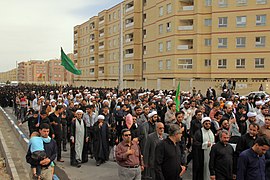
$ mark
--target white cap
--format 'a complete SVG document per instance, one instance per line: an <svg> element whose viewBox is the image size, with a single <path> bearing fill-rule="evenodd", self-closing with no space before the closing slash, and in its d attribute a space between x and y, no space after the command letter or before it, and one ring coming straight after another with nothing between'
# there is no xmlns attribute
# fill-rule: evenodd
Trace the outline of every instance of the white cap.
<svg viewBox="0 0 270 180"><path fill-rule="evenodd" d="M169 102L173 102L173 100L172 99L168 99L166 102L168 105Z"/></svg>
<svg viewBox="0 0 270 180"><path fill-rule="evenodd" d="M79 110L76 111L76 115L78 113L83 113L81 114L85 113L83 111L79 109Z"/></svg>
<svg viewBox="0 0 270 180"><path fill-rule="evenodd" d="M53 99L52 100L51 98L50 103L55 102L57 101Z"/></svg>
<svg viewBox="0 0 270 180"><path fill-rule="evenodd" d="M240 99L240 100L247 99L245 96L241 96Z"/></svg>
<svg viewBox="0 0 270 180"><path fill-rule="evenodd" d="M256 101L255 104L257 106L263 105L263 103L260 99L260 101Z"/></svg>
<svg viewBox="0 0 270 180"><path fill-rule="evenodd" d="M98 119L100 119L104 120L105 119L104 115L98 115Z"/></svg>
<svg viewBox="0 0 270 180"><path fill-rule="evenodd" d="M58 89L57 91L56 89L56 93L59 93Z"/></svg>
<svg viewBox="0 0 270 180"><path fill-rule="evenodd" d="M256 112L248 112L247 115L247 117L253 117L257 116Z"/></svg>
<svg viewBox="0 0 270 180"><path fill-rule="evenodd" d="M107 100L103 100L103 103L107 102L108 103L110 102Z"/></svg>
<svg viewBox="0 0 270 180"><path fill-rule="evenodd" d="M148 114L149 119L150 118L157 114L157 113L158 112L154 111Z"/></svg>
<svg viewBox="0 0 270 180"><path fill-rule="evenodd" d="M79 105L79 103L77 102L75 102L74 105Z"/></svg>
<svg viewBox="0 0 270 180"><path fill-rule="evenodd" d="M205 121L210 121L211 123L211 121L210 117L205 117L204 118L203 117L201 121L202 125Z"/></svg>

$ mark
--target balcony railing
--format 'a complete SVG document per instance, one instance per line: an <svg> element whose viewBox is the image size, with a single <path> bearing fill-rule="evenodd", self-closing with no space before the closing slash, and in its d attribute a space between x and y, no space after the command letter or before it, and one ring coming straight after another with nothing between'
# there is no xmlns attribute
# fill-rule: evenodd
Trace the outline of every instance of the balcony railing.
<svg viewBox="0 0 270 180"><path fill-rule="evenodd" d="M134 56L134 54L132 53L128 54L125 54L125 58L129 58Z"/></svg>
<svg viewBox="0 0 270 180"><path fill-rule="evenodd" d="M98 23L100 24L104 23L104 20L103 20Z"/></svg>
<svg viewBox="0 0 270 180"><path fill-rule="evenodd" d="M183 6L183 11L190 11L194 10L194 6Z"/></svg>
<svg viewBox="0 0 270 180"><path fill-rule="evenodd" d="M133 40L133 38L128 38L127 40L126 38L126 43L132 42Z"/></svg>
<svg viewBox="0 0 270 180"><path fill-rule="evenodd" d="M178 45L177 48L179 50L184 50L193 49L193 46L191 45Z"/></svg>
<svg viewBox="0 0 270 180"><path fill-rule="evenodd" d="M126 13L131 11L134 10L134 6L127 8L125 12L126 12Z"/></svg>
<svg viewBox="0 0 270 180"><path fill-rule="evenodd" d="M94 52L94 49L90 49L90 52Z"/></svg>
<svg viewBox="0 0 270 180"><path fill-rule="evenodd" d="M178 30L193 30L193 25L188 25L190 26L178 26Z"/></svg>
<svg viewBox="0 0 270 180"><path fill-rule="evenodd" d="M126 28L131 27L134 25L134 22L133 22L126 24Z"/></svg>
<svg viewBox="0 0 270 180"><path fill-rule="evenodd" d="M100 46L99 45L99 49L104 49L104 45Z"/></svg>

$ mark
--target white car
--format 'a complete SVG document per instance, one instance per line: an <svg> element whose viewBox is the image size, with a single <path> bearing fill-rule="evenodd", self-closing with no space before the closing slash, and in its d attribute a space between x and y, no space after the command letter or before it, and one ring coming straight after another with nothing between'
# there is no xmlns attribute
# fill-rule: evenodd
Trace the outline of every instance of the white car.
<svg viewBox="0 0 270 180"><path fill-rule="evenodd" d="M249 93L245 96L248 97L250 96L255 97L255 96L262 97L260 96L265 95L266 99L267 97L268 99L269 95L267 92L263 91L253 91Z"/></svg>

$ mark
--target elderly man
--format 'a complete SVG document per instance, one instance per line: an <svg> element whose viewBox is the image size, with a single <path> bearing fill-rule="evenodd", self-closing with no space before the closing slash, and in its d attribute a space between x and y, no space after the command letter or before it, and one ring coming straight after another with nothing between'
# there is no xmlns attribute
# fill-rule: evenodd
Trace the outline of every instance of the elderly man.
<svg viewBox="0 0 270 180"><path fill-rule="evenodd" d="M140 150L137 142L131 141L131 134L130 130L124 128L121 132L123 141L117 145L116 150L116 159L119 166L118 169L119 180L141 180L141 171L144 170L143 162L141 156Z"/></svg>
<svg viewBox="0 0 270 180"><path fill-rule="evenodd" d="M166 133L164 133L164 127L163 123L159 122L156 125L156 132L154 132L148 135L147 142L146 140L145 146L143 155L144 153L143 159L144 157L145 171L145 176L146 178L150 178L153 180L155 179L155 170L154 166L155 160L155 149L158 143L162 140L168 137Z"/></svg>
<svg viewBox="0 0 270 180"><path fill-rule="evenodd" d="M70 147L70 162L72 166L74 166L81 167L81 163L87 162L88 160L87 148L88 136L86 125L85 121L82 120L83 112L82 110L77 110L76 113L76 118L71 124L71 135L70 140L71 138Z"/></svg>
<svg viewBox="0 0 270 180"><path fill-rule="evenodd" d="M210 117L204 117L201 121L203 127L196 132L193 139L192 154L193 152L193 180L209 180L210 178L210 174L208 164L209 166L209 155L211 148L215 141L214 135L210 129L211 125L211 121Z"/></svg>

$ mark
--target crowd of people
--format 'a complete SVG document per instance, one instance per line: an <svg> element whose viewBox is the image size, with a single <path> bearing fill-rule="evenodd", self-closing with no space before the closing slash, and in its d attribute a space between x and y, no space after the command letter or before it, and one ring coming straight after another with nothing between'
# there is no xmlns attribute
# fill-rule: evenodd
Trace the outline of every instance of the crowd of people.
<svg viewBox="0 0 270 180"><path fill-rule="evenodd" d="M162 180L181 179L187 168L189 168L192 160L192 180L237 179L241 180L256 179L261 180L270 178L270 150L270 116L269 112L270 100L267 96L244 97L234 93L232 89L223 89L219 97L214 88L208 87L205 95L193 88L192 92L180 91L179 95L175 90L167 90L129 89L119 90L115 88L101 88L62 86L20 85L16 87L6 87L0 90L0 102L2 107L12 106L20 124L28 121L30 139L40 136L44 144L36 149L39 153L30 147L27 156L27 161L34 169L33 173L38 178L54 165L53 161L63 162L61 151L67 151L67 144L70 144L70 164L78 168L90 158L95 158L97 167L109 160L110 151L113 155L113 160L119 164L118 173L120 179L153 179ZM174 99L181 99L178 108ZM44 155L35 159L32 154ZM41 140L32 141L33 146ZM41 152L45 151L46 156Z"/></svg>

